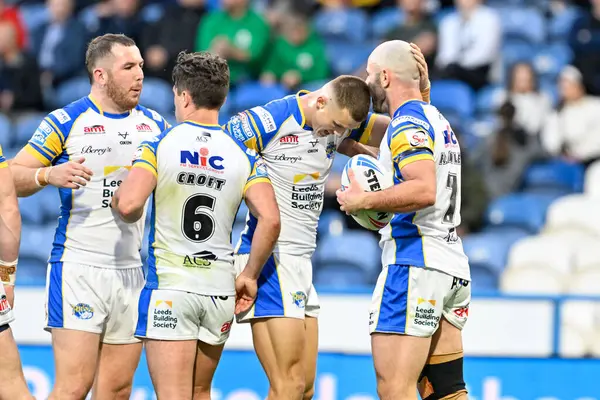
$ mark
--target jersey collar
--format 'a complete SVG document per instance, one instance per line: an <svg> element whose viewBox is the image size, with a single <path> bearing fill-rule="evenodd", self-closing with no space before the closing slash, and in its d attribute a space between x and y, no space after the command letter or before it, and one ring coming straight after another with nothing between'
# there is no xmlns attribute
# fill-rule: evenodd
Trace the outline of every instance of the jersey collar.
<svg viewBox="0 0 600 400"><path fill-rule="evenodd" d="M90 97L92 96L87 96L86 100L87 100L89 107L93 109L96 112L103 116L113 119L122 119L127 117L131 114L131 110L124 113L119 113L119 114L104 112L101 108L99 104Z"/></svg>
<svg viewBox="0 0 600 400"><path fill-rule="evenodd" d="M303 129L308 130L312 130L312 127L307 124L305 115L300 103L300 97L311 92L307 90L301 90L296 93L295 97L296 103L296 108L294 112L294 117L297 122L301 127Z"/></svg>
<svg viewBox="0 0 600 400"><path fill-rule="evenodd" d="M426 104L426 103L420 100L416 99L409 99L401 104L392 115L392 119L396 118L399 115L402 108L409 103L413 102L417 102L422 104Z"/></svg>

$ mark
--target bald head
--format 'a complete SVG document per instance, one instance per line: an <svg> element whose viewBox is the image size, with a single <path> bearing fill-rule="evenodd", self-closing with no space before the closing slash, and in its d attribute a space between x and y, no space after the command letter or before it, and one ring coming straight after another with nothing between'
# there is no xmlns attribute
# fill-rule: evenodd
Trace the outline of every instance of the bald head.
<svg viewBox="0 0 600 400"><path fill-rule="evenodd" d="M404 41L396 40L384 42L375 48L368 59L368 63L377 66L379 70L386 69L392 73L400 80L407 83L413 83L418 84L420 76L417 63L412 53L410 44Z"/></svg>

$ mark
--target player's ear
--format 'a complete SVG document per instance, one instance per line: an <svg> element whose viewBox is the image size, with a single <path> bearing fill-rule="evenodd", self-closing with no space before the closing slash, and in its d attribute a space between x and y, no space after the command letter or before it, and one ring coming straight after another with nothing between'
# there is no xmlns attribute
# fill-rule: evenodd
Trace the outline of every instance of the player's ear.
<svg viewBox="0 0 600 400"><path fill-rule="evenodd" d="M106 85L107 80L107 76L106 71L102 68L99 67L94 69L93 73L94 79L98 84L102 85Z"/></svg>
<svg viewBox="0 0 600 400"><path fill-rule="evenodd" d="M390 77L391 71L387 69L382 69L380 75L379 73L380 84L382 88L387 89L390 84Z"/></svg>
<svg viewBox="0 0 600 400"><path fill-rule="evenodd" d="M327 101L327 100L325 96L320 96L317 98L316 105L317 110L321 110L326 107Z"/></svg>
<svg viewBox="0 0 600 400"><path fill-rule="evenodd" d="M188 91L184 90L183 92L182 90L183 102L183 106L187 108L188 107L192 104L192 99Z"/></svg>

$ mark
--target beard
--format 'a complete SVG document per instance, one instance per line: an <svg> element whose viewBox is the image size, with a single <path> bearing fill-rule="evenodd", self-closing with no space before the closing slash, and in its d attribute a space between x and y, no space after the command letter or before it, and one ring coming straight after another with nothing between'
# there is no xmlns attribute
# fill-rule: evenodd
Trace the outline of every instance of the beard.
<svg viewBox="0 0 600 400"><path fill-rule="evenodd" d="M387 96L385 91L379 82L379 74L377 74L376 78L374 83L369 83L369 87L371 94L373 105L373 110L377 113L383 114L388 113Z"/></svg>
<svg viewBox="0 0 600 400"><path fill-rule="evenodd" d="M126 89L116 84L113 78L109 76L109 78L106 87L107 94L110 99L120 108L124 111L130 110L134 108L138 105L139 101L139 97L132 97L128 88Z"/></svg>

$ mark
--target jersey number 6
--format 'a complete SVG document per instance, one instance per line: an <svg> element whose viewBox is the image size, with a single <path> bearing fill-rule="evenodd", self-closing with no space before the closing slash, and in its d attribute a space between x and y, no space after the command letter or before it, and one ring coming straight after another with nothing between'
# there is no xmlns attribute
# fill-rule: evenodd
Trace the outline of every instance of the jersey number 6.
<svg viewBox="0 0 600 400"><path fill-rule="evenodd" d="M209 239L213 235L215 228L215 222L212 216L205 212L207 210L214 211L216 199L214 197L204 194L195 194L188 198L183 205L182 222L182 232L187 239L193 242L203 242Z"/></svg>

